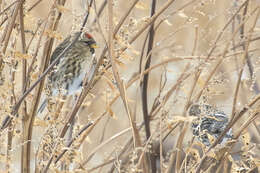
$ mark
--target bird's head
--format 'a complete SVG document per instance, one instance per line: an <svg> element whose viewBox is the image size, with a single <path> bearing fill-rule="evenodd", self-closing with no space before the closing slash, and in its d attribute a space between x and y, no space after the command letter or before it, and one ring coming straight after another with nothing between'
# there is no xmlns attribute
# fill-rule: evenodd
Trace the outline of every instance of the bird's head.
<svg viewBox="0 0 260 173"><path fill-rule="evenodd" d="M91 35L87 32L83 32L79 39L79 41L80 41L94 49L95 48L97 48L96 42Z"/></svg>

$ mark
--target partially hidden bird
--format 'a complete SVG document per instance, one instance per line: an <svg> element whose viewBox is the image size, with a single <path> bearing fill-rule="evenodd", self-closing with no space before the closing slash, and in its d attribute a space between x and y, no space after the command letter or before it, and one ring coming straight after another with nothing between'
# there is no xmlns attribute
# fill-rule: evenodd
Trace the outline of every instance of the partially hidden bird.
<svg viewBox="0 0 260 173"><path fill-rule="evenodd" d="M95 57L95 48L97 47L96 42L91 35L87 32L83 32L80 36L78 40L70 47L58 61L48 76L46 86L47 95L52 97L59 96L66 96L73 95L81 90L83 81L85 76L89 71L91 67L90 67L94 57ZM71 44L80 33L77 32L70 35L62 42L56 47L51 56L50 63L51 64L65 49L67 47ZM47 104L47 98L45 98L38 110L38 112L42 112Z"/></svg>
<svg viewBox="0 0 260 173"><path fill-rule="evenodd" d="M189 115L197 117L192 123L193 135L198 137L201 142L207 146L210 146L214 141L209 140L211 135L211 139L215 140L219 137L226 127L229 121L229 119L227 115L222 111L221 111L210 105L204 104L192 104L189 110ZM223 139L222 139L220 143L225 143L228 139L232 139L232 130L230 129L225 135Z"/></svg>

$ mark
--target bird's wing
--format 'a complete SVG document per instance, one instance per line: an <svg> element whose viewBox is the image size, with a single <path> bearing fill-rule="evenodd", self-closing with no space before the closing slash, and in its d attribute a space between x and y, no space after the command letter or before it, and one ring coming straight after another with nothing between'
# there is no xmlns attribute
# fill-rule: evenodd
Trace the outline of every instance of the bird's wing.
<svg viewBox="0 0 260 173"><path fill-rule="evenodd" d="M71 36L70 36L66 38L63 42L58 45L52 54L50 61L51 64L63 51L70 43Z"/></svg>

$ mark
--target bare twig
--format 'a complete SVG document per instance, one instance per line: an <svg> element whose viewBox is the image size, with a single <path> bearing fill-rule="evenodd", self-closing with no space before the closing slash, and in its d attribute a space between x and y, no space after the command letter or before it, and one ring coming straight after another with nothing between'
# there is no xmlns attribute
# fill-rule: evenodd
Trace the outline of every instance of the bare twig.
<svg viewBox="0 0 260 173"><path fill-rule="evenodd" d="M218 68L221 64L226 56L227 53L230 45L231 43L232 42L227 42L226 47L224 49L222 57L220 58L215 66L208 76L208 77L205 82L202 88L198 94L197 95L195 99L195 102L197 102L201 96L204 90L207 86L210 80L213 76ZM233 34L230 40L233 40L236 35L243 24L244 22L246 22L249 18L249 17L244 21L243 22L243 23L241 23L237 29ZM196 77L196 79L197 81L199 77L202 71L203 70L199 70ZM257 7L252 11L251 15L252 15L256 12L259 7ZM205 58L205 64L208 60L209 56L207 56L206 60Z"/></svg>
<svg viewBox="0 0 260 173"><path fill-rule="evenodd" d="M24 31L24 15L23 10L24 4L24 0L21 0L20 4L19 15L21 34L22 52L24 55L26 52L25 34ZM21 162L21 166L22 172L30 172L30 152L29 153L27 149L27 145L26 144L22 146ZM23 111L22 110L23 114L22 116L23 118L22 126L23 124L23 143L26 143L27 141L28 132L26 128L25 129L26 125L25 124L28 119L27 108L26 104L26 100L24 100ZM28 60L24 59L22 61L22 79L23 77L22 84L22 93L24 93L27 87L26 86L26 81L27 65L27 61ZM29 149L30 151L30 147Z"/></svg>
<svg viewBox="0 0 260 173"><path fill-rule="evenodd" d="M240 85L240 83L241 79L239 78L238 82L236 86L235 94L233 98L233 102L231 116L232 114L231 120L234 116L234 113L236 109L236 104L237 100L238 92ZM249 1L247 1L244 8L243 17L242 23L240 31L241 40L242 39L244 38L244 32L245 22L244 22L246 18L248 6ZM247 53L243 55L245 56L244 58L248 59L248 52L246 51L249 51L244 49L246 49L246 45L244 44L249 43L249 41L247 42L245 42L242 47L243 47L244 52L245 52ZM240 78L241 77L240 74L238 74L239 76ZM243 70L244 66L244 64L242 67Z"/></svg>
<svg viewBox="0 0 260 173"><path fill-rule="evenodd" d="M27 10L30 11L34 8L39 4L41 4L39 3L43 0L39 0L37 1Z"/></svg>
<svg viewBox="0 0 260 173"><path fill-rule="evenodd" d="M209 52L209 53L205 61L205 64L212 55L217 46L217 44L224 33L225 31L233 20L234 20L236 16L245 5L246 3L245 1L240 7L228 21L225 25L221 31L217 36L211 49ZM202 72L202 69L198 69L195 80L196 81L198 80ZM204 89L205 88L203 88L196 98L195 101L197 101L200 97ZM204 86L206 86L205 84Z"/></svg>
<svg viewBox="0 0 260 173"><path fill-rule="evenodd" d="M184 137L188 128L188 123L183 123L185 124L181 124L181 131L177 141L177 147L176 145L177 150L176 157L176 167L175 171L178 172L181 170L181 151L182 146ZM182 116L185 117L186 115L186 113L190 105L191 98L194 91L195 87L197 81L195 80L194 79L190 90L188 94L188 97L183 110ZM198 38L198 28L195 28L195 37L194 44L192 52L192 56L194 55L196 50ZM188 63L185 68L187 71L190 67L190 63ZM167 170L168 172L171 170ZM174 163L169 163L172 164ZM196 76L196 73L195 74Z"/></svg>
<svg viewBox="0 0 260 173"><path fill-rule="evenodd" d="M233 119L235 115L235 111L237 100L239 90L242 76L243 70L244 72L244 67L247 61L248 57L248 52L249 46L251 42L249 41L251 37L253 32L256 25L256 22L260 14L260 11L258 7L258 11L257 16L252 27L251 27L249 32L247 41L244 50L245 48L244 53L242 61L242 68L239 70L238 79L236 86L235 92L234 94L233 105L232 109L231 120Z"/></svg>
<svg viewBox="0 0 260 173"><path fill-rule="evenodd" d="M94 25L97 21L97 20L101 15L104 10L106 5L107 5L107 0L104 0L103 3L102 3L100 8L95 17L94 21L90 24L91 28L89 29L92 29ZM95 1L94 2L95 4Z"/></svg>
<svg viewBox="0 0 260 173"><path fill-rule="evenodd" d="M151 135L150 124L149 116L148 111L148 98L147 94L149 74L148 72L146 75L145 73L143 80L141 84L142 102L143 117L145 125L146 139L149 139ZM151 49L152 51L154 40L154 35L155 33L154 28L154 24L152 23L149 30L149 36L147 52L147 60L145 64L145 70L149 68L150 67L152 55L150 53ZM148 159L150 159L150 164L152 173L155 173L156 171L156 167L155 158L152 154L148 153ZM153 0L151 6L151 10L150 14L151 18L155 13L156 5L156 0ZM154 150L153 148L152 146L152 150Z"/></svg>
<svg viewBox="0 0 260 173"><path fill-rule="evenodd" d="M95 153L99 150L105 146L109 143L113 141L119 137L131 131L132 129L132 127L131 127L129 128L128 128L124 130L121 131L121 132L114 135L105 141L103 142L92 150L88 155L86 158L86 159L82 164L82 165L86 165L90 160Z"/></svg>
<svg viewBox="0 0 260 173"><path fill-rule="evenodd" d="M13 2L3 10L0 12L0 16L7 11L14 5L20 1L18 0Z"/></svg>
<svg viewBox="0 0 260 173"><path fill-rule="evenodd" d="M66 147L68 148L64 149L62 153L58 156L57 157L55 161L53 162L56 163L61 159L61 158L68 150L68 149L73 143L74 141L75 143L76 139L78 139L83 133L84 132L87 130L88 130L89 127L93 125L93 123L91 122L89 123L82 128L75 137L72 138L69 142Z"/></svg>
<svg viewBox="0 0 260 173"><path fill-rule="evenodd" d="M109 39L108 43L109 45L109 54L110 60L112 67L112 69L116 83L120 93L120 95L124 104L124 106L128 116L132 128L132 132L134 141L134 146L137 147L141 147L141 143L140 136L135 123L133 120L132 113L130 112L129 105L127 100L126 91L123 82L120 78L119 74L115 61L115 56L113 38L113 11L112 0L109 0L108 2L108 6L109 24Z"/></svg>

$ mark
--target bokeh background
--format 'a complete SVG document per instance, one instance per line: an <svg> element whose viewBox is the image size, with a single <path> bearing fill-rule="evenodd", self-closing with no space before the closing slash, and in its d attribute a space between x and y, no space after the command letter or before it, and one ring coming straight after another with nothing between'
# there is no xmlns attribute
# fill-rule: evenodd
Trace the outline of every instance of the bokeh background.
<svg viewBox="0 0 260 173"><path fill-rule="evenodd" d="M150 121L152 137L149 143L154 145L158 143L160 135L164 137L162 144L162 162L157 158L158 173L168 171L171 155L181 150L183 159L191 151L190 147L193 136L190 126L192 120L185 105L196 103L212 105L223 111L231 118L234 100L236 97L236 104L233 114L238 113L249 104L251 100L259 94L258 83L259 79L259 1L253 0L246 1L234 0L199 0L187 1L175 0L155 21L156 28L152 52L151 66L170 60L149 72L148 95L148 107L149 113L154 104L162 103L158 112L154 113ZM69 131L64 139L59 139L58 136L70 111L75 103L75 98L68 98L65 102L59 117L54 120L56 109L46 110L40 115L36 115L32 129L30 171L41 172L49 159L53 148L57 147L57 154L68 148L68 151L57 164L51 164L49 171L66 172L86 172L103 163L108 163L92 172L110 172L112 165L117 165L113 172L121 170L127 172L136 172L136 159L140 158L140 151L144 150L149 153L148 148L144 149L146 142L145 132L143 128L138 131L141 139L141 148L130 146L122 157L118 155L132 136L131 124L120 96L111 106L110 103L119 92L110 67L104 74L86 97L75 119L73 127ZM15 21L7 47L1 54L4 64L2 71L2 83L0 87L0 106L1 120L11 114L11 110L18 98L22 95L23 71L23 64L26 59L27 69L33 61L36 50L39 50L34 63L29 85L36 81L41 73L40 68L44 58L43 53L44 46L50 37L55 39L52 50L65 38L70 34L79 30L85 17L88 6L87 2L82 0L66 1L64 6L60 5L61 1L52 1L40 0L33 9L29 10L37 1L29 0L23 3L25 40L27 46L35 33L35 35L26 53L22 53L20 21L18 16ZM147 28L132 44L128 43L150 19L151 0L140 0L132 10L120 28L113 41L115 45L115 54L120 56L116 62L121 80L126 85L129 80L140 73L140 65L144 71L144 63L147 53L146 46L144 50L143 62L140 62L144 41L149 30ZM241 170L250 171L259 165L259 116L245 126L242 125L249 120L252 114L259 111L258 101L242 118L236 121L232 129L234 134L240 133L239 138L234 141L236 146L228 149L224 160L229 161L229 170L234 171ZM19 118L14 118L13 127L1 131L0 136L1 145L0 149L1 155L0 166L1 172L21 172L22 146L29 141L23 141L24 130L22 123L24 119L23 105L19 111ZM97 20L97 13L104 2L100 0L96 0L90 11L90 15L85 30L91 33L97 42L96 58L99 59L102 51L108 42L109 30L108 22L109 18L107 4ZM126 96L131 114L138 126L143 122L142 100L140 84L142 80L142 76L132 84L126 91ZM0 3L1 12L1 45L4 49L6 35L18 2L5 0ZM115 27L134 1L113 0L113 21ZM74 143L72 147L65 148L67 141L77 134L82 127L102 115L101 119L82 140ZM52 18L56 19L59 12L62 14L56 30L44 30L44 25L48 25ZM34 89L26 98L28 113L31 108L36 91ZM160 0L156 6L156 13L168 1ZM196 163L190 162L187 167L186 172L195 170ZM177 141L185 129L185 134L181 143L181 149L177 147ZM165 102L165 97L174 85L176 87ZM232 152L242 154L231 160ZM201 70L200 77L196 80L197 69ZM198 154L197 163L201 161L203 154ZM119 49L127 45L127 49L122 53ZM239 72L242 68L243 72L239 83ZM8 141L12 135L12 141L8 149ZM173 172L177 172L175 159ZM195 138L193 143L200 144L199 140ZM200 143L201 150L206 151L205 147ZM238 85L239 87L237 97L235 92ZM192 92L194 80L196 84ZM219 167L218 171L226 169ZM197 95L202 91L201 97ZM42 34L42 39L37 47ZM58 104L61 99L56 99ZM11 7L4 11L12 3ZM41 96L44 97L44 89ZM88 163L84 164L88 157ZM188 75L186 78L179 78ZM213 75L209 78L213 70Z"/></svg>

